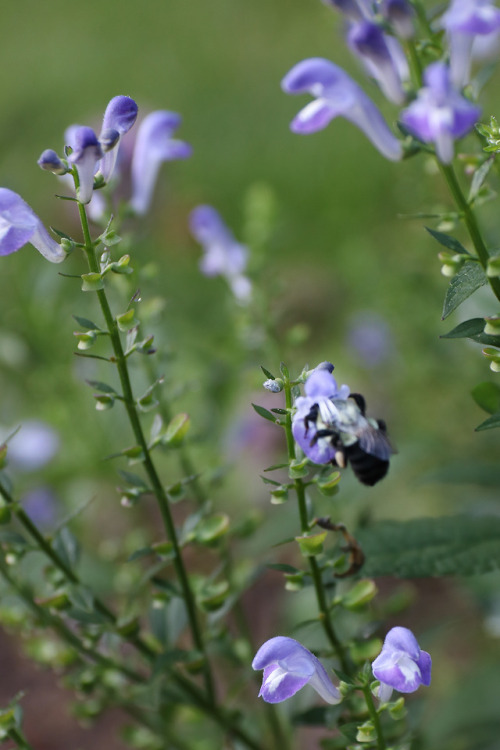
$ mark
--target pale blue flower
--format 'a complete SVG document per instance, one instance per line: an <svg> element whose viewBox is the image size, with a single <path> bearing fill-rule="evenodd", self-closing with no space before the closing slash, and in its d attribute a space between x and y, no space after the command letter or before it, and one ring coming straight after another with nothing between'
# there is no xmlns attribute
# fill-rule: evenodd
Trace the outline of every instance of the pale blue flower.
<svg viewBox="0 0 500 750"><path fill-rule="evenodd" d="M446 31L449 39L451 79L455 87L462 88L470 81L470 71L474 42L479 37L487 37L491 39L500 28L500 9L494 6L491 0L453 0L441 20L441 25Z"/></svg>
<svg viewBox="0 0 500 750"><path fill-rule="evenodd" d="M103 156L103 150L95 133L92 128L85 126L77 126L72 132L72 141L71 145L73 149L68 161L76 166L79 180L79 186L77 190L77 197L80 203L88 204L92 198L94 181L94 176L97 170L99 163Z"/></svg>
<svg viewBox="0 0 500 750"><path fill-rule="evenodd" d="M481 110L455 90L451 82L449 69L443 62L436 62L428 66L424 73L424 80L425 86L419 92L416 100L409 105L401 114L401 120L410 132L426 143L434 143L438 159L447 165L452 161L454 154L454 141L462 137L472 130L480 116Z"/></svg>
<svg viewBox="0 0 500 750"><path fill-rule="evenodd" d="M417 641L410 629L403 627L394 627L388 633L385 639L381 653L372 664L372 670L375 677L381 683L378 694L379 699L384 702L389 699L393 689L403 693L410 693L416 691L420 685L430 686L432 661L429 654L421 650Z"/></svg>
<svg viewBox="0 0 500 750"><path fill-rule="evenodd" d="M325 128L336 116L343 116L361 129L377 149L389 160L399 160L402 155L401 143L390 130L377 107L354 81L338 66L323 58L310 58L302 61L292 68L282 81L282 89L287 93L293 94L308 93L315 97L314 101L301 110L291 123L291 130L296 133L305 134L313 133Z"/></svg>
<svg viewBox="0 0 500 750"><path fill-rule="evenodd" d="M25 201L15 192L7 188L0 188L0 255L8 255L18 250L26 244L31 243L49 262L58 263L65 259L66 253L58 243L51 237L39 218Z"/></svg>
<svg viewBox="0 0 500 750"><path fill-rule="evenodd" d="M106 183L110 180L115 166L118 152L120 138L131 129L136 120L138 112L138 107L135 101L127 96L119 95L110 100L106 108L103 119L102 128L99 140L105 152L99 166L99 169ZM109 148L111 132L115 134L113 138L111 147Z"/></svg>
<svg viewBox="0 0 500 750"><path fill-rule="evenodd" d="M163 162L179 159L186 159L192 155L192 147L184 141L176 140L172 136L181 124L181 115L168 111L156 111L147 115L139 126L133 153L131 169L132 185L132 197L130 203L133 210L140 215L144 215L150 207L159 169Z"/></svg>
<svg viewBox="0 0 500 750"><path fill-rule="evenodd" d="M308 683L327 703L336 704L341 701L341 694L330 679L325 669L318 659L307 649L294 639L281 636L277 636L264 643L257 652L252 664L253 670L264 670L263 681L259 696L269 703L279 703L291 697Z"/></svg>

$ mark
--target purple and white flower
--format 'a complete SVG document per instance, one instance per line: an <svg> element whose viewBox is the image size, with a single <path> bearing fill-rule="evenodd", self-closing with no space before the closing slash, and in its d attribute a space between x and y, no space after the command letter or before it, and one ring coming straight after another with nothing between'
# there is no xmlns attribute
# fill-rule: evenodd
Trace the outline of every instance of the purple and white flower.
<svg viewBox="0 0 500 750"><path fill-rule="evenodd" d="M306 381L304 388L306 396L297 398L295 403L296 409L292 422L292 430L294 438L308 458L316 464L325 464L335 459L336 450L328 438L315 439L317 431L326 428L332 421L332 417L337 413L337 409L332 399L344 400L348 398L350 391L348 385L343 385L339 388L335 379L332 374L333 366L328 363L322 363L311 373ZM305 421L311 410L316 404L318 408L318 417L315 423Z"/></svg>
<svg viewBox="0 0 500 750"><path fill-rule="evenodd" d="M415 12L411 4L406 0L382 0L380 6L380 10L383 16L393 29L396 35L404 39L412 38L414 34L414 22Z"/></svg>
<svg viewBox="0 0 500 750"><path fill-rule="evenodd" d="M453 0L441 20L442 27L446 30L449 41L451 78L454 85L460 89L470 81L470 69L476 40L482 37L490 40L495 37L500 29L500 9L494 6L491 0Z"/></svg>
<svg viewBox="0 0 500 750"><path fill-rule="evenodd" d="M372 670L376 679L380 681L380 686L378 690L378 698L383 702L389 701L393 689L403 693L410 693L416 691L420 685L429 686L431 681L431 658L429 653L421 650L417 641L410 629L403 627L394 627L388 633L385 639L381 653L372 664Z"/></svg>
<svg viewBox="0 0 500 750"><path fill-rule="evenodd" d="M302 61L293 67L282 81L282 88L286 93L293 94L309 93L316 98L299 112L290 125L292 131L301 134L309 134L324 129L336 116L342 116L361 129L377 149L389 160L399 160L402 155L401 143L391 131L377 107L358 85L340 67L323 58L310 58Z"/></svg>
<svg viewBox="0 0 500 750"><path fill-rule="evenodd" d="M190 158L193 149L188 143L172 138L173 134L181 124L181 115L168 111L156 111L147 115L140 124L137 134L131 165L132 189L131 207L138 215L144 215L149 209L160 166L165 161Z"/></svg>
<svg viewBox="0 0 500 750"><path fill-rule="evenodd" d="M368 73L376 80L385 96L393 103L402 104L405 99L403 84L409 77L409 69L405 55L402 48L397 39L384 33L378 25L368 20L364 20L361 22L352 24L347 35L347 42L352 51L360 58Z"/></svg>
<svg viewBox="0 0 500 750"><path fill-rule="evenodd" d="M99 165L99 169L106 184L111 177L115 166L121 137L131 129L136 120L138 112L138 107L135 101L131 98L127 96L119 95L110 100L106 108L103 118L101 133L99 139L104 152L103 156Z"/></svg>
<svg viewBox="0 0 500 750"><path fill-rule="evenodd" d="M406 109L402 112L401 120L410 132L426 143L434 143L438 159L447 165L452 161L454 154L454 141L462 137L471 131L480 116L481 110L455 90L451 82L449 69L443 62L435 62L428 66L424 73L425 86L419 92L416 100Z"/></svg>
<svg viewBox="0 0 500 750"><path fill-rule="evenodd" d="M312 653L296 640L287 637L277 636L264 643L258 651L252 663L253 670L264 670L263 681L259 696L269 703L279 703L291 697L308 683L327 703L336 704L341 701L341 694L330 679L325 669L318 659Z"/></svg>
<svg viewBox="0 0 500 750"><path fill-rule="evenodd" d="M66 257L66 253L60 245L51 237L39 218L25 201L15 192L7 188L0 188L0 255L8 255L17 251L26 244L30 243L49 261L55 263L62 262Z"/></svg>
<svg viewBox="0 0 500 750"><path fill-rule="evenodd" d="M77 195L78 201L85 204L89 203L92 198L94 181L94 176L97 171L98 165L104 154L100 143L95 133L92 128L85 126L77 126L72 132L72 145L73 151L69 157L68 161L76 166L79 180L79 186L77 190Z"/></svg>
<svg viewBox="0 0 500 750"><path fill-rule="evenodd" d="M191 212L189 221L191 234L203 247L204 255L200 262L200 270L207 276L222 276L226 278L237 300L243 303L249 300L251 293L251 282L244 274L247 265L248 255L248 249L243 245L237 242L232 233L224 223L217 210L208 205L200 205Z"/></svg>

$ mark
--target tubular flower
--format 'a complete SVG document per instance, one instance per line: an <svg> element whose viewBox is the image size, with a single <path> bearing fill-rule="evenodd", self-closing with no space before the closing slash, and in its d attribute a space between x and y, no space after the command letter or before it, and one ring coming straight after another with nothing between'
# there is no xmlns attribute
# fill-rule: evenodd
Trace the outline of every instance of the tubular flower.
<svg viewBox="0 0 500 750"><path fill-rule="evenodd" d="M417 98L407 109L402 112L401 121L415 135L426 143L434 143L438 159L446 164L452 161L454 154L454 141L462 137L471 130L479 118L481 110L459 94L453 87L450 80L450 72L447 66L441 62L435 62L427 67L424 73L425 86L420 91Z"/></svg>
<svg viewBox="0 0 500 750"><path fill-rule="evenodd" d="M264 643L258 651L252 663L253 670L264 670L263 681L259 696L269 703L279 703L291 697L308 683L327 703L336 704L341 701L341 695L330 679L324 667L314 655L297 641L287 637L277 636Z"/></svg>
<svg viewBox="0 0 500 750"><path fill-rule="evenodd" d="M324 58L310 58L302 61L292 68L282 81L282 89L290 94L310 93L315 97L314 101L301 110L291 123L291 130L296 133L303 134L313 133L325 128L336 116L342 116L360 128L376 148L389 160L399 160L402 155L402 148L399 141L390 130L377 107L354 81L339 67Z"/></svg>
<svg viewBox="0 0 500 750"><path fill-rule="evenodd" d="M100 170L105 182L108 182L112 175L116 162L120 137L131 129L136 120L138 112L138 107L135 101L127 96L119 95L110 100L107 106L104 114L101 133L99 139L105 153L104 154L99 166ZM111 132L115 134L111 141L109 140Z"/></svg>
<svg viewBox="0 0 500 750"><path fill-rule="evenodd" d="M203 247L204 255L200 263L201 272L207 276L225 276L235 296L239 301L244 302L248 300L251 294L251 282L243 273L247 265L248 249L243 245L237 242L231 232L222 220L219 214L213 207L206 205L200 205L193 210L190 215L190 230L192 235Z"/></svg>
<svg viewBox="0 0 500 750"><path fill-rule="evenodd" d="M449 39L451 79L454 85L458 88L465 86L470 81L470 69L474 43L478 37L489 37L500 29L500 9L496 8L490 0L453 0L441 20L441 25L446 31Z"/></svg>
<svg viewBox="0 0 500 750"><path fill-rule="evenodd" d="M393 689L403 693L410 693L416 691L420 685L429 686L431 681L431 656L426 652L421 650L415 637L410 629L403 627L394 627L388 633L385 639L381 653L372 664L372 670L375 677L381 683L378 695L379 699L384 702L389 699Z"/></svg>
<svg viewBox="0 0 500 750"><path fill-rule="evenodd" d="M26 244L31 243L49 262L58 263L65 259L66 253L62 248L49 234L40 220L25 201L16 193L6 188L0 188L0 255L8 255L18 250Z"/></svg>
<svg viewBox="0 0 500 750"><path fill-rule="evenodd" d="M337 410L331 399L347 400L350 392L348 386L342 385L339 389L335 379L332 374L333 366L328 363L323 363L310 374L305 384L306 397L298 397L295 403L296 410L292 423L292 430L294 438L308 458L315 463L322 464L327 463L335 459L336 450L329 439L323 438L316 439L316 433L327 426L332 420L332 416ZM315 423L305 421L314 406L318 406L318 416Z"/></svg>
<svg viewBox="0 0 500 750"><path fill-rule="evenodd" d="M409 78L409 70L403 50L397 40L383 33L379 26L369 20L365 20L360 23L353 24L349 30L347 38L349 46L361 60L367 69L368 73L376 80L385 96L391 101L397 104L404 103L405 95L402 83Z"/></svg>
<svg viewBox="0 0 500 750"><path fill-rule="evenodd" d="M181 116L176 113L168 111L155 111L146 116L140 125L138 131L132 159L131 171L132 179L132 196L130 205L137 214L144 215L147 211L150 205L159 169L162 162L179 159L186 159L192 155L192 147L184 141L173 139L172 136L181 123Z"/></svg>
<svg viewBox="0 0 500 750"><path fill-rule="evenodd" d="M78 126L72 130L72 146L75 148L69 157L68 161L76 165L79 179L79 187L77 191L77 197L80 202L85 204L90 202L93 193L94 177L99 163L103 155L103 151L95 133L92 128L84 126Z"/></svg>
<svg viewBox="0 0 500 750"><path fill-rule="evenodd" d="M397 35L404 39L412 38L414 34L414 22L415 12L408 0L382 0L380 9L384 17L392 27Z"/></svg>

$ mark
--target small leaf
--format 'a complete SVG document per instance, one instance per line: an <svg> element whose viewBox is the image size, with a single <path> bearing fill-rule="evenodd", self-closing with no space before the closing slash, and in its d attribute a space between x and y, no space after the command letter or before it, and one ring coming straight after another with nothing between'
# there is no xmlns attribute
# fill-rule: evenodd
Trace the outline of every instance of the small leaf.
<svg viewBox="0 0 500 750"><path fill-rule="evenodd" d="M102 381L88 380L86 382L94 389L100 392L108 394L112 394L116 395L115 389Z"/></svg>
<svg viewBox="0 0 500 750"><path fill-rule="evenodd" d="M500 410L484 421L479 426L475 428L475 431L481 431L500 427Z"/></svg>
<svg viewBox="0 0 500 750"><path fill-rule="evenodd" d="M79 560L80 552L79 544L76 538L67 527L63 527L58 532L54 538L53 543L53 547L55 551L63 560L65 564L69 569L73 569L77 564Z"/></svg>
<svg viewBox="0 0 500 750"><path fill-rule="evenodd" d="M98 326L94 323L88 319L79 316L73 315L73 317L77 323L85 329L92 330L100 330L99 326Z"/></svg>
<svg viewBox="0 0 500 750"><path fill-rule="evenodd" d="M104 283L100 273L88 273L81 276L82 282L82 291L87 292L93 292L98 291L104 289Z"/></svg>
<svg viewBox="0 0 500 750"><path fill-rule="evenodd" d="M126 312L116 316L116 320L119 330L126 333L131 329L138 325L138 321L135 317L135 310L132 308Z"/></svg>
<svg viewBox="0 0 500 750"><path fill-rule="evenodd" d="M258 414L265 419L274 423L277 421L273 414L269 411L263 407L252 403L252 406L257 413Z"/></svg>
<svg viewBox="0 0 500 750"><path fill-rule="evenodd" d="M280 563L274 564L267 564L266 567L270 569L279 571L285 573L294 575L302 572L298 569L288 564Z"/></svg>
<svg viewBox="0 0 500 750"><path fill-rule="evenodd" d="M471 393L472 397L479 407L490 414L494 414L500 411L500 385L490 382L483 382L474 387Z"/></svg>
<svg viewBox="0 0 500 750"><path fill-rule="evenodd" d="M266 377L272 380L275 380L276 378L271 372L264 367L262 366L260 366L262 371Z"/></svg>
<svg viewBox="0 0 500 750"><path fill-rule="evenodd" d="M490 157L491 158L486 159L474 173L468 198L468 202L472 203L477 196L484 181L494 162L494 158Z"/></svg>
<svg viewBox="0 0 500 750"><path fill-rule="evenodd" d="M163 441L167 446L176 446L181 444L190 427L190 419L188 414L184 413L180 413L171 419L167 427Z"/></svg>
<svg viewBox="0 0 500 750"><path fill-rule="evenodd" d="M426 230L443 246L449 249L455 253L469 255L470 253L464 248L460 242L453 237L444 233L425 227Z"/></svg>
<svg viewBox="0 0 500 750"><path fill-rule="evenodd" d="M470 338L483 332L485 323L483 318L474 318L463 322L458 325L446 334L441 335L440 338Z"/></svg>
<svg viewBox="0 0 500 750"><path fill-rule="evenodd" d="M464 301L479 288L487 283L486 275L480 265L476 263L468 262L460 269L456 275L452 278L447 291L443 308L442 319L447 317Z"/></svg>

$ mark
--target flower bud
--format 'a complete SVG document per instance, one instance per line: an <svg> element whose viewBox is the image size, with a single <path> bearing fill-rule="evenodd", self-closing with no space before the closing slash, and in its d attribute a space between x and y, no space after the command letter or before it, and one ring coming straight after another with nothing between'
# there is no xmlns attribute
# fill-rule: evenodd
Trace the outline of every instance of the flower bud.
<svg viewBox="0 0 500 750"><path fill-rule="evenodd" d="M45 149L42 153L37 162L41 169L52 172L57 175L63 175L69 171L67 167L54 150L50 149Z"/></svg>

